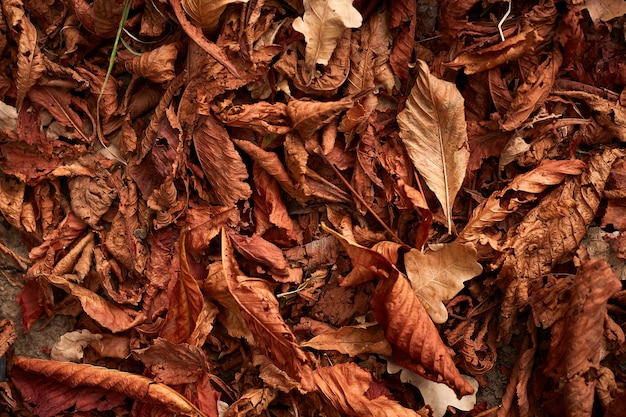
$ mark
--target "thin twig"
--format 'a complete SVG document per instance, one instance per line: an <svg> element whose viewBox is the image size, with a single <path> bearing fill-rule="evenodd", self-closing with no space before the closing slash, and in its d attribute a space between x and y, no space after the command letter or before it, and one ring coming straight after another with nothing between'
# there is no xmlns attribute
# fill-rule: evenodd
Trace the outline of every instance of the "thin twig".
<svg viewBox="0 0 626 417"><path fill-rule="evenodd" d="M323 153L320 147L316 147L315 151L323 160L327 164L332 168L335 173L358 201L364 206L392 237L395 242L404 245L406 245L396 234L374 211L356 191L343 176L340 172L327 158Z"/></svg>

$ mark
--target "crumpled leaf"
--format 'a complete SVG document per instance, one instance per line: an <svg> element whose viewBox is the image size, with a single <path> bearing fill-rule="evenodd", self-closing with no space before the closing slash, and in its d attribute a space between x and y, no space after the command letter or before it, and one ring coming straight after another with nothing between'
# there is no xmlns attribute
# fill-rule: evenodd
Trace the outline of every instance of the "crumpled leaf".
<svg viewBox="0 0 626 417"><path fill-rule="evenodd" d="M1 101L0 102L0 131L5 129L10 130L14 130L16 126L18 114L16 108Z"/></svg>
<svg viewBox="0 0 626 417"><path fill-rule="evenodd" d="M461 375L474 388L474 393L458 399L454 391L445 385L428 380L406 369L400 367L389 361L386 368L389 373L394 374L400 371L400 380L404 383L409 383L419 389L420 393L424 399L425 404L432 408L433 412L433 417L443 417L447 410L447 406L451 406L462 411L469 411L476 405L476 395L479 386L477 380L469 376Z"/></svg>
<svg viewBox="0 0 626 417"><path fill-rule="evenodd" d="M475 208L468 222L457 238L456 242L464 242L477 241L483 230L503 220L510 214L514 212L525 202L535 200L530 197L504 198L509 194L515 191L519 191L536 194L545 191L548 186L560 184L568 175L579 175L586 166L582 160L549 160L544 160L533 170L517 176L503 189L492 194Z"/></svg>
<svg viewBox="0 0 626 417"><path fill-rule="evenodd" d="M312 373L316 386L316 391L320 392L327 401L335 407L339 412L354 416L375 417L416 417L420 415L414 411L406 408L383 395L370 400L365 394L368 390L372 382L372 375L354 363L346 363L317 369Z"/></svg>
<svg viewBox="0 0 626 417"><path fill-rule="evenodd" d="M599 369L603 351L603 341L604 325L608 299L623 287L621 283L606 261L602 260L586 260L580 267L572 288L568 311L552 328L552 338L544 373L554 378L562 387L565 416L570 417L591 415L594 401L594 391L596 382L595 371Z"/></svg>
<svg viewBox="0 0 626 417"><path fill-rule="evenodd" d="M30 88L34 86L45 71L45 65L37 41L37 30L25 13L23 4L21 0L10 0L2 2L3 13L8 25L19 33L18 45L17 68L17 77L16 81L17 89L16 109L20 109L24 99Z"/></svg>
<svg viewBox="0 0 626 417"><path fill-rule="evenodd" d="M303 0L305 12L303 16L296 18L293 22L293 28L304 35L306 43L305 62L308 81L315 77L314 71L316 64L327 65L337 44L338 40L346 28L358 28L362 23L362 18L359 12L352 5L352 0Z"/></svg>
<svg viewBox="0 0 626 417"><path fill-rule="evenodd" d="M257 262L267 268L269 272L276 281L281 282L290 282L291 280L287 262L282 251L270 242L255 234L249 237L246 237L229 231L229 236L233 242L235 249L245 257L250 260Z"/></svg>
<svg viewBox="0 0 626 417"><path fill-rule="evenodd" d="M345 97L340 100L331 102L322 102L316 101L291 99L287 106L287 113L292 122L293 127L301 136L305 140L311 137L320 129L332 121L340 113L350 108L354 105L354 100L349 97Z"/></svg>
<svg viewBox="0 0 626 417"><path fill-rule="evenodd" d="M424 253L413 248L403 256L407 276L410 281L415 293L430 316L435 323L443 323L447 321L448 315L444 302L448 301L464 288L463 282L479 275L482 271L482 267L477 261L477 252L472 243L464 244L453 242L448 244L444 244Z"/></svg>
<svg viewBox="0 0 626 417"><path fill-rule="evenodd" d="M84 350L90 343L102 338L102 335L92 334L88 329L83 329L75 331L69 332L62 335L56 343L52 347L51 353L50 355L53 360L80 363L83 358Z"/></svg>
<svg viewBox="0 0 626 417"><path fill-rule="evenodd" d="M236 301L243 317L247 324L260 350L280 368L285 370L289 376L300 382L305 390L310 391L312 387L310 377L311 370L306 355L297 342L295 336L284 321L280 313L277 299L265 281L243 276L234 262L233 250L225 231L222 231L222 260L229 290Z"/></svg>
<svg viewBox="0 0 626 417"><path fill-rule="evenodd" d="M335 331L320 334L301 344L302 346L318 350L335 350L343 354L347 354L351 356L356 356L363 353L373 353L385 356L391 356L392 352L390 344L385 337L384 332L379 326L371 326L367 327L359 326L345 326Z"/></svg>
<svg viewBox="0 0 626 417"><path fill-rule="evenodd" d="M21 216L26 186L22 181L20 181L13 177L3 175L0 178L0 211L6 220L13 226L21 230L22 228Z"/></svg>
<svg viewBox="0 0 626 417"><path fill-rule="evenodd" d="M464 179L469 159L469 152L464 111L464 100L454 84L438 79L431 74L427 64L419 59L416 67L417 75L416 82L407 100L405 109L398 114L399 134L415 167L424 178L430 189L434 192L443 208L449 232L453 231L452 214L452 205Z"/></svg>
<svg viewBox="0 0 626 417"><path fill-rule="evenodd" d="M174 66L180 46L175 43L170 43L158 47L153 50L144 52L139 56L133 56L131 59L124 62L125 67L127 71L133 74L144 78L155 83L164 83L172 80L175 76Z"/></svg>
<svg viewBox="0 0 626 417"><path fill-rule="evenodd" d="M69 183L70 195L70 200L73 212L77 215L91 227L95 227L104 213L108 211L112 203L117 197L117 191L108 185L106 179L97 177L93 178L85 176L78 176L78 177L70 179Z"/></svg>
<svg viewBox="0 0 626 417"><path fill-rule="evenodd" d="M139 375L98 366L83 364L77 364L16 356L13 362L16 367L28 372L44 376L62 383L70 387L97 387L123 395L141 402L148 403L158 407L164 407L173 412L186 416L200 417L205 415L180 394L168 386Z"/></svg>
<svg viewBox="0 0 626 417"><path fill-rule="evenodd" d="M180 264L180 271L175 285L170 297L168 313L159 335L172 343L176 344L188 341L196 326L196 322L203 308L204 303L204 299L198 283L195 278L191 273L186 252L185 241L185 233L181 236L179 248Z"/></svg>
<svg viewBox="0 0 626 417"><path fill-rule="evenodd" d="M375 318L385 331L386 337L393 346L393 358L396 363L420 375L437 382L443 382L454 390L459 398L474 392L470 384L464 380L456 367L447 347L440 338L438 331L411 287L407 278L397 273L389 278L381 279L377 286L371 301L374 308Z"/></svg>
<svg viewBox="0 0 626 417"><path fill-rule="evenodd" d="M587 9L592 19L597 25L600 21L607 22L615 18L626 15L626 2L619 0L584 0L580 7Z"/></svg>
<svg viewBox="0 0 626 417"><path fill-rule="evenodd" d="M206 116L200 121L199 126L193 135L193 142L204 173L213 187L213 191L220 202L227 207L234 205L237 201L249 199L251 192L250 185L243 181L248 178L248 172L239 154L231 141L225 128L213 116Z"/></svg>
<svg viewBox="0 0 626 417"><path fill-rule="evenodd" d="M151 346L143 349L137 349L133 351L133 356L145 364L150 371L155 381L170 385L188 384L197 382L207 370L206 357L202 350L197 347L185 343L179 344L174 344L163 338L157 338Z"/></svg>
<svg viewBox="0 0 626 417"><path fill-rule="evenodd" d="M225 8L230 4L247 3L249 0L182 0L181 3L187 14L204 29L210 32L217 30L221 16Z"/></svg>
<svg viewBox="0 0 626 417"><path fill-rule="evenodd" d="M588 226L594 217L601 200L601 193L610 172L611 165L621 154L621 150L607 149L602 152L593 154L587 162L587 167L580 176L570 178L563 185L549 193L538 205L529 212L521 223L509 231L509 235L502 249L507 252L497 262L503 265L498 279L508 283L501 308L500 339L509 340L511 327L518 310L528 303L528 289L531 282L550 272L554 266L579 245L581 240L586 234Z"/></svg>
<svg viewBox="0 0 626 417"><path fill-rule="evenodd" d="M84 311L97 322L102 326L114 332L121 332L134 327L141 323L145 320L145 314L118 305L102 297L86 288L73 283L63 277L55 275L46 275L44 279L57 287L61 288L74 296L78 298Z"/></svg>

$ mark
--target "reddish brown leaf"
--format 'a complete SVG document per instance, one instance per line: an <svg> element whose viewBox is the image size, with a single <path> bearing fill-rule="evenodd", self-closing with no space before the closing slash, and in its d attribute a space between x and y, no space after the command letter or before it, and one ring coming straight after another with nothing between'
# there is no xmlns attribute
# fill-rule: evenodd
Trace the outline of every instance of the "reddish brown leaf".
<svg viewBox="0 0 626 417"><path fill-rule="evenodd" d="M437 330L420 301L416 297L407 279L397 272L388 278L381 279L372 298L372 303L376 319L385 331L385 335L394 348L394 358L397 363L428 379L438 382L442 382L454 389L459 397L473 393L473 389L466 380L461 377L447 348L441 339Z"/></svg>
<svg viewBox="0 0 626 417"><path fill-rule="evenodd" d="M289 376L300 382L305 390L311 390L310 371L307 356L298 344L293 334L284 321L280 313L277 300L267 283L262 280L243 276L235 264L233 251L225 232L222 234L222 260L229 290L237 302L239 308L260 350L267 356L281 369L285 370Z"/></svg>
<svg viewBox="0 0 626 417"><path fill-rule="evenodd" d="M388 342L382 329L377 326L364 327L358 326L345 326L335 331L324 333L317 336L302 344L303 347L307 347L319 350L335 350L341 353L356 356L363 353L374 353L385 356L391 356L392 352L391 347Z"/></svg>
<svg viewBox="0 0 626 417"><path fill-rule="evenodd" d="M160 46L153 50L145 52L140 56L135 56L125 61L125 66L128 71L133 74L144 78L155 83L164 83L172 80L175 76L174 66L180 46L175 43L171 43Z"/></svg>
<svg viewBox="0 0 626 417"><path fill-rule="evenodd" d="M234 205L237 201L249 199L251 192L249 185L245 181L248 177L248 173L240 155L235 149L225 128L213 116L206 116L201 121L193 136L193 141L200 163L207 178L213 187L213 191L221 203L227 207Z"/></svg>
<svg viewBox="0 0 626 417"><path fill-rule="evenodd" d="M188 340L195 328L197 320L203 307L204 299L198 283L192 274L189 267L185 245L185 234L183 233L179 245L180 269L176 283L169 297L169 306L167 315L159 336L167 340L172 343L177 344L188 341Z"/></svg>
<svg viewBox="0 0 626 417"><path fill-rule="evenodd" d="M235 249L243 256L252 261L257 262L264 266L276 281L281 282L291 282L287 262L282 251L276 246L259 236L255 234L249 237L239 235L233 232L229 232L229 238L233 241Z"/></svg>
<svg viewBox="0 0 626 417"><path fill-rule="evenodd" d="M148 403L158 407L163 407L186 416L200 417L205 415L180 394L168 386L142 376L97 366L28 358L17 356L14 360L14 365L24 371L42 376L59 382L69 387L95 387L131 398L141 402Z"/></svg>
<svg viewBox="0 0 626 417"><path fill-rule="evenodd" d="M197 347L186 344L173 344L165 339L157 338L152 346L142 349L137 349L132 352L134 356L146 365L155 381L169 385L189 384L194 383L199 380L207 369L207 360L203 352Z"/></svg>
<svg viewBox="0 0 626 417"><path fill-rule="evenodd" d="M352 362L318 369L313 372L313 378L315 382L317 391L339 412L355 416L388 417L417 417L419 414L382 395L370 400L366 395L372 383L372 377L367 371Z"/></svg>

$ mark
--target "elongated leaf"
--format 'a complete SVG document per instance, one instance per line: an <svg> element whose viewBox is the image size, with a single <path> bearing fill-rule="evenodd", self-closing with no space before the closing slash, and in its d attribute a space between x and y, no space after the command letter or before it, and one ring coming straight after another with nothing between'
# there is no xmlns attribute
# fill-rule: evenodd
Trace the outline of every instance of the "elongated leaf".
<svg viewBox="0 0 626 417"><path fill-rule="evenodd" d="M386 337L394 348L393 356L396 363L420 375L437 382L442 382L454 389L458 397L473 393L473 389L469 383L463 379L432 321L421 303L415 295L406 277L397 273L392 277L380 280L371 301L374 308L375 318L384 329Z"/></svg>
<svg viewBox="0 0 626 417"><path fill-rule="evenodd" d="M295 336L284 321L280 313L277 299L265 281L243 276L234 262L234 253L228 236L223 231L222 236L222 260L229 290L235 299L244 318L260 350L280 368L286 371L288 375L301 383L304 389L308 390L312 388L310 380L310 370L306 355L297 342Z"/></svg>
<svg viewBox="0 0 626 417"><path fill-rule="evenodd" d="M399 114L397 119L400 126L400 136L415 167L424 178L430 189L434 192L443 208L449 231L453 231L452 222L452 205L464 179L469 157L469 152L464 111L464 100L454 84L438 79L431 74L426 63L418 59L416 70L416 82L407 100L405 109Z"/></svg>
<svg viewBox="0 0 626 417"><path fill-rule="evenodd" d="M249 0L182 0L181 3L185 11L205 30L212 31L218 28L220 18L225 8L230 4L243 3L247 3Z"/></svg>
<svg viewBox="0 0 626 417"><path fill-rule="evenodd" d="M121 394L139 401L164 407L181 415L199 417L205 415L179 393L166 385L158 383L151 379L139 375L98 366L29 358L18 356L13 361L14 365L25 371L53 379L71 387L78 387L82 386L95 387Z"/></svg>
<svg viewBox="0 0 626 417"><path fill-rule="evenodd" d="M374 353L387 356L392 355L391 347L385 337L382 329L378 326L374 326L366 328L355 326L346 326L335 331L321 334L302 344L303 347L307 347L319 350L335 350L341 353L356 356L363 353Z"/></svg>

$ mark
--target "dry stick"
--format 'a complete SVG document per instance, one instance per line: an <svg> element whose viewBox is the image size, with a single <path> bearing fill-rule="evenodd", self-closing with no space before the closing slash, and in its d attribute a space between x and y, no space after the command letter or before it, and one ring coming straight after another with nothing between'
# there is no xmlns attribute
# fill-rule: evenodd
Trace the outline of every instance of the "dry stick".
<svg viewBox="0 0 626 417"><path fill-rule="evenodd" d="M349 183L343 176L337 168L331 163L323 153L320 147L316 147L315 151L322 159L322 160L332 168L335 173L358 201L366 208L383 227L392 237L395 242L404 245L406 245L396 234L394 231L389 228L386 224L374 211L357 192Z"/></svg>

